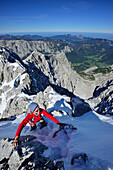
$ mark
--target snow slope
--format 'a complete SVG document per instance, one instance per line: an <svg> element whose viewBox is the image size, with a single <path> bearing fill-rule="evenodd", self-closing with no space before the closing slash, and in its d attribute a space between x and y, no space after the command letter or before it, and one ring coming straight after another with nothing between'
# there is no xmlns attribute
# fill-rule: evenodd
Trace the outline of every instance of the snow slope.
<svg viewBox="0 0 113 170"><path fill-rule="evenodd" d="M59 159L64 161L64 164L66 168L66 170L70 169L75 169L75 165L80 169L86 169L86 166L87 166L87 169L113 169L113 134L112 136L113 130L113 118L108 116L101 116L98 114L92 111L85 114L83 116L74 118L66 114L66 112L72 112L70 106L67 102L67 98L56 93L50 92L51 97L51 101L49 106L48 111L53 110L58 110L53 112L54 116L61 122L72 124L73 126L77 127L78 131L74 130L68 128L64 130L62 130L58 133L57 134L55 138L53 138L54 133L59 129L59 126L47 118L45 118L47 123L48 123L48 126L41 129L39 124L37 124L37 129L33 131L30 131L30 128L28 124L23 130L21 134L22 135L28 135L28 134L36 136L38 141L42 142L44 144L50 148L48 150L44 152L44 155L48 157L48 155L52 159ZM17 116L15 120L11 121L1 121L0 124L0 139L9 137L13 139L19 124L24 118L25 117L24 113L22 114ZM76 163L73 165L69 164L76 153L86 153L88 156L90 163L90 165L88 161L86 165L83 165ZM59 110L64 110L65 112L59 112ZM59 102L55 105L56 101L60 101Z"/></svg>

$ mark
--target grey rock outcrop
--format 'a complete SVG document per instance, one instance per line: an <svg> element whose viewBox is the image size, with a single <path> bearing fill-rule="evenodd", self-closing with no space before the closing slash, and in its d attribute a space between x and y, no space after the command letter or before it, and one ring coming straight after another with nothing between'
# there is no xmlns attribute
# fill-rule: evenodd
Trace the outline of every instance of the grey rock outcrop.
<svg viewBox="0 0 113 170"><path fill-rule="evenodd" d="M96 112L97 111L100 114L108 114L113 115L113 79L111 79L107 81L103 84L99 86L96 86L95 91L94 89L93 97L88 100L94 104L94 108Z"/></svg>
<svg viewBox="0 0 113 170"><path fill-rule="evenodd" d="M88 103L84 102L86 101L80 98L81 97L75 96L77 97L72 97L70 101L71 101L73 110L72 112L72 116L74 117L78 117L83 115L85 113L91 111L91 109Z"/></svg>
<svg viewBox="0 0 113 170"><path fill-rule="evenodd" d="M36 67L41 70L42 73L48 77L49 77L49 82L54 85L62 87L69 90L70 91L74 93L76 88L77 79L78 75L75 71L73 71L70 64L67 59L65 55L66 54L62 52L62 53L50 56L40 55L39 57L38 53L35 53L32 55L30 60L33 61Z"/></svg>
<svg viewBox="0 0 113 170"><path fill-rule="evenodd" d="M20 56L20 58L26 57L25 58L31 54L31 52L35 51L36 52L40 52L46 54L44 53L49 54L55 54L63 52L69 52L73 49L72 48L65 44L66 45L63 45L59 43L55 43L51 41L33 41L17 40L13 40L9 41L5 40L7 41L0 40L0 46L4 46L10 49L11 49Z"/></svg>
<svg viewBox="0 0 113 170"><path fill-rule="evenodd" d="M7 62L2 58L2 59L0 63L1 72L0 72L2 77L0 77L1 82L0 91L1 95L0 106L1 108L0 113L0 117L7 117L12 116L19 113L19 112L22 113L22 112L25 108L29 101L28 102L28 97L27 97L24 95L22 95L22 92L21 92L25 85L30 83L29 76L27 73L21 74L23 73L23 69L16 63L11 63ZM15 85L16 82L16 87Z"/></svg>
<svg viewBox="0 0 113 170"><path fill-rule="evenodd" d="M91 109L88 103L82 101L82 102L78 104L79 103L76 104L75 102L75 107L72 114L73 117L77 117L81 116L85 113L91 111Z"/></svg>
<svg viewBox="0 0 113 170"><path fill-rule="evenodd" d="M57 161L56 165L55 163L54 165L54 161L50 160L50 158L45 158L47 157L42 156L42 154L48 147L37 141L35 141L33 140L37 137L29 136L24 136L20 138L21 142L21 143L19 146L19 147L12 148L12 144L13 140L8 138L6 139L2 139L0 142L0 169L3 170L20 170L25 169L23 170L30 169L35 169L33 170L40 169L49 169L54 168L52 169L62 168L63 164L63 162L61 165L60 161Z"/></svg>

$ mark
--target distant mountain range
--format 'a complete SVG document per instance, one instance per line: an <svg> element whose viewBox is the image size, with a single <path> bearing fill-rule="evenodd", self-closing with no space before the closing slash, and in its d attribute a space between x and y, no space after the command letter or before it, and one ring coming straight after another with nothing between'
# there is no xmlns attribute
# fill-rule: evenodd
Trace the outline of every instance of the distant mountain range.
<svg viewBox="0 0 113 170"><path fill-rule="evenodd" d="M83 35L73 35L69 34L61 35L57 35L49 37L45 37L37 35L21 35L23 36L19 35L15 36L7 34L5 35L0 35L0 40L20 40L25 39L23 40L28 40L35 41L33 40L37 41L35 40L50 39L55 40L55 39L59 40L57 39L63 40L76 42L74 41L86 41L92 38L81 36Z"/></svg>
<svg viewBox="0 0 113 170"><path fill-rule="evenodd" d="M52 49L53 51L57 50L61 51L62 49L63 48L68 45L72 50L69 50L69 52L65 51L66 55L68 59L72 64L73 68L77 71L82 71L94 66L101 67L105 67L113 64L113 41L105 39L104 39L85 37L81 35L73 35L69 34L61 35L57 35L49 37L45 37L38 35L19 35L15 36L6 34L7 35L0 35L0 40L17 40L36 41L41 40L48 44L52 44L53 44ZM51 54L51 50L47 51ZM51 49L51 45L50 45L50 49Z"/></svg>
<svg viewBox="0 0 113 170"><path fill-rule="evenodd" d="M24 35L20 36L20 35L15 36L7 34L5 35L0 35L0 40L23 40L21 39L28 40L35 40L44 39L44 37L37 35Z"/></svg>
<svg viewBox="0 0 113 170"><path fill-rule="evenodd" d="M56 35L49 38L52 39L58 39L62 40L75 42L76 41L86 41L92 38L88 37L85 37L81 35L76 35L66 34L64 35Z"/></svg>

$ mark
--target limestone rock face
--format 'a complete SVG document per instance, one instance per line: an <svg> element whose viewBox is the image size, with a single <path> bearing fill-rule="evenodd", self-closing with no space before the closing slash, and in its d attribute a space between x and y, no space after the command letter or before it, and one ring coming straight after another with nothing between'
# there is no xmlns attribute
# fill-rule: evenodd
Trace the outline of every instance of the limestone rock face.
<svg viewBox="0 0 113 170"><path fill-rule="evenodd" d="M31 58L32 61L34 62L38 69L40 69L43 73L45 75L49 78L50 83L65 88L74 93L76 88L77 78L79 77L77 73L76 72L72 70L71 66L67 59L65 55L66 54L62 52L62 53L56 55L50 56L40 55L40 56L36 53L33 54Z"/></svg>
<svg viewBox="0 0 113 170"><path fill-rule="evenodd" d="M62 45L61 47L59 43L54 43L51 41L30 41L20 40L16 40L6 41L0 40L0 46L4 46L9 48L10 49L11 49L20 56L20 58L26 57L30 55L32 51L38 52L36 51L49 54L55 54L55 53L57 54L63 52L69 52L73 49L67 45Z"/></svg>
<svg viewBox="0 0 113 170"><path fill-rule="evenodd" d="M25 108L26 108L26 104L28 103L28 98L24 95L22 95L22 89L23 89L25 85L30 83L29 76L27 73L24 73L22 76L23 70L17 63L9 63L4 60L3 59L0 63L1 73L0 71L1 75L0 97L1 97L0 104L1 109L0 112L0 117L7 117L12 116L19 113L22 113Z"/></svg>
<svg viewBox="0 0 113 170"><path fill-rule="evenodd" d="M41 107L47 108L47 104L48 98L49 95L44 96L45 92L49 93L46 89L50 87L62 95L66 95L70 98L69 101L71 101L71 97L77 97L75 96L76 92L76 86L78 78L79 77L80 78L77 73L73 70L64 53L64 52L59 53L59 54L47 56L43 54L38 52L34 52L30 54L30 56L23 61L21 59L17 54L12 51L11 52L8 48L1 57L0 67L1 69L1 83L0 92L1 96L0 101L1 109L0 113L0 117L3 118L9 117L14 115L22 113L25 110L26 106L29 102L34 100L39 103ZM10 55L14 58L14 62L8 61ZM86 113L87 109L83 111L83 105L82 109L82 113ZM77 114L79 114L78 112L77 110ZM90 108L89 104L88 107Z"/></svg>
<svg viewBox="0 0 113 170"><path fill-rule="evenodd" d="M5 41L1 40L0 43L1 46L4 46L10 49L11 49L21 58L25 58L24 63L27 61L35 62L35 66L38 67L39 71L34 71L35 76L38 77L40 71L40 80L47 82L47 76L49 77L49 81L54 84L60 86L69 90L74 94L82 96L82 95L85 89L85 98L90 97L91 97L94 88L91 82L85 82L71 67L71 65L67 59L65 53L67 52L71 52L73 49L66 44L58 43L60 42L46 41L31 41L19 40ZM33 65L29 64L29 67L33 67ZM33 85L34 81L32 81L32 86L35 86ZM9 58L8 56L8 60L10 61ZM42 87L42 83L40 89ZM19 63L20 61L20 59L19 58ZM40 84L39 82L38 87ZM15 60L11 61L14 62L14 61ZM37 72L38 74L35 73ZM3 79L3 74L2 77Z"/></svg>
<svg viewBox="0 0 113 170"><path fill-rule="evenodd" d="M113 115L113 80L111 77L111 79L106 81L105 83L98 86L97 85L94 91L93 96L93 97L88 100L94 104L94 108L98 113L103 114L108 114Z"/></svg>

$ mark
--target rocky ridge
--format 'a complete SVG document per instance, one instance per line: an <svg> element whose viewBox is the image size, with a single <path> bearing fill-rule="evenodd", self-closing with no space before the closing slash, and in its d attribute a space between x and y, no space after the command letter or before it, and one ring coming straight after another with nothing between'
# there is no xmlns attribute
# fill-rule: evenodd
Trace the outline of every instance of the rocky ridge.
<svg viewBox="0 0 113 170"><path fill-rule="evenodd" d="M9 117L22 112L25 108L28 103L32 100L38 101L41 106L45 108L47 108L47 103L49 102L49 98L45 97L45 93L47 93L49 97L49 92L52 88L53 89L60 94L68 96L68 102L70 102L71 106L73 109L73 113L71 113L75 116L79 115L79 104L83 104L84 107L81 108L81 114L82 114L90 110L90 106L82 99L76 96L75 95L77 77L79 77L76 72L71 69L71 66L66 58L64 53L63 52L54 56L45 56L45 55L38 52L36 53L32 53L26 60L22 61L17 54L7 49L6 50L4 54L5 58L2 55L0 65L1 70L0 74L1 84L0 90L1 94L1 118ZM75 106L78 106L78 110L75 114ZM79 98L76 100L72 99L74 98ZM10 56L10 61L9 59Z"/></svg>
<svg viewBox="0 0 113 170"><path fill-rule="evenodd" d="M0 40L0 46L4 46L8 48L13 50L17 55L19 55L20 58L25 58L30 55L33 51L38 52L40 52L48 55L51 54L58 54L62 52L69 52L73 50L73 49L66 44L64 45L61 44L56 42L57 43L55 43L51 41L45 41L41 40L37 41L33 41L17 40L9 40L11 41Z"/></svg>
<svg viewBox="0 0 113 170"><path fill-rule="evenodd" d="M15 147L14 150L11 145L12 141L12 139L4 139L0 141L0 149L2 152L1 156L0 157L0 169L11 169L15 170L26 169L42 169L53 168L55 169L64 167L63 166L63 162L59 161L57 161L56 164L54 160L52 161L51 162L50 158L45 158L42 154L47 148L46 146L39 142L33 140L37 137L31 136L25 136L21 137L21 144L19 147ZM7 151L5 150L7 147Z"/></svg>

